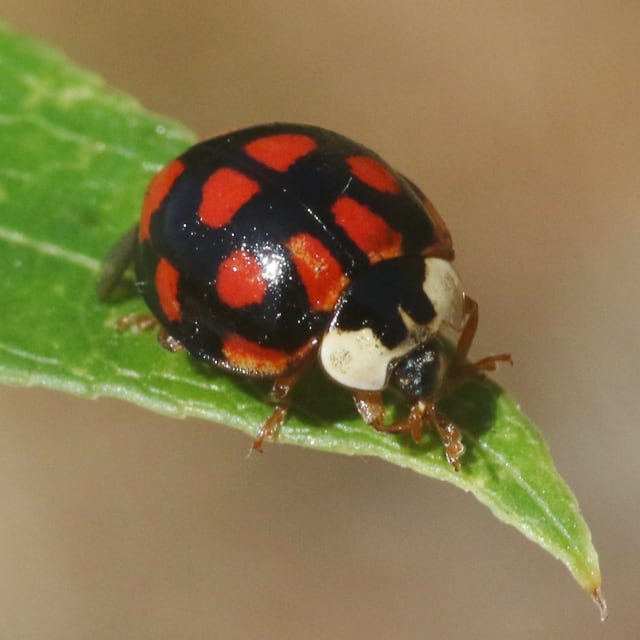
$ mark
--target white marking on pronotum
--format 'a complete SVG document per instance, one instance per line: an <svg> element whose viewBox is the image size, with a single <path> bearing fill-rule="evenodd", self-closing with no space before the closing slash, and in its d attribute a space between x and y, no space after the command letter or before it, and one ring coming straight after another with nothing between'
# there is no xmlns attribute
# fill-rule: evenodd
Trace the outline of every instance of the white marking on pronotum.
<svg viewBox="0 0 640 640"><path fill-rule="evenodd" d="M431 302L436 313L435 317L426 325L417 325L402 308L398 307L397 311L407 329L407 336L405 340L391 349L387 348L370 327L354 330L343 330L331 325L322 338L319 354L320 361L326 373L336 382L348 388L371 391L379 391L386 387L391 369L394 362L431 338L439 331L442 322L458 330L461 329L464 313L464 299L462 285L458 276L450 262L437 258L425 258L425 277L422 284L423 290Z"/></svg>
<svg viewBox="0 0 640 640"><path fill-rule="evenodd" d="M64 248L55 244L34 239L20 232L2 227L0 227L0 239L12 244L20 245L30 249L40 254L57 258L63 261L80 266L94 273L98 273L100 269L100 261L87 256Z"/></svg>
<svg viewBox="0 0 640 640"><path fill-rule="evenodd" d="M462 283L451 262L438 258L426 258L425 263L425 278L423 284L423 290L433 305L440 322L447 324L458 331L462 329L464 314L464 299Z"/></svg>

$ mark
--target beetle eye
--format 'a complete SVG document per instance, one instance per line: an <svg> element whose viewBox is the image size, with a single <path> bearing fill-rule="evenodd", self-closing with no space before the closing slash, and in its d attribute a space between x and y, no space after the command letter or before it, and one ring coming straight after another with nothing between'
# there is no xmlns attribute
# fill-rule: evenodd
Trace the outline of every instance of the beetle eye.
<svg viewBox="0 0 640 640"><path fill-rule="evenodd" d="M442 349L438 340L432 340L414 349L397 363L393 371L392 384L396 387L407 397L411 399L418 399L432 397L439 388L444 371Z"/></svg>

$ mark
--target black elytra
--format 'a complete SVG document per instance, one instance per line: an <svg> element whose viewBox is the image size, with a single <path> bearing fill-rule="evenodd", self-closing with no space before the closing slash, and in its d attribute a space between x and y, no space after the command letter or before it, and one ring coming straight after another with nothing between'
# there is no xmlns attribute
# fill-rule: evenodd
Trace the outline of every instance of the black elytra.
<svg viewBox="0 0 640 640"><path fill-rule="evenodd" d="M431 312L428 299L419 293L420 276L410 278L403 293L385 285L386 262L402 256L420 256L437 247L450 252L450 238L438 215L416 186L386 164L377 154L339 134L309 125L271 124L241 130L197 144L171 163L175 169L151 186L147 200L164 191L142 221L135 261L137 278L143 297L164 328L196 357L248 375L273 377L284 372L303 356L328 323L344 288L372 268L381 272L380 290L371 290L365 282L350 293L376 307L375 318L363 314L359 326L372 326L386 345L394 342L402 330L397 321L395 294L401 294L403 308L419 322ZM417 259L401 268L408 270L424 268ZM345 326L356 326L359 319L350 313ZM318 301L317 290L323 287L330 292ZM215 198L223 198L225 206L216 204ZM391 309L386 323L384 307Z"/></svg>

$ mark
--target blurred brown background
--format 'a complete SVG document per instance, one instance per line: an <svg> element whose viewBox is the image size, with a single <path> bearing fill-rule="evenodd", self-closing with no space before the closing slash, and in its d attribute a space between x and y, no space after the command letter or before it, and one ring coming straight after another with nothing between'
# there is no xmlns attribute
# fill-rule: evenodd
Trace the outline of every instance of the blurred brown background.
<svg viewBox="0 0 640 640"><path fill-rule="evenodd" d="M481 305L481 326L474 354L510 349L517 365L498 375L542 428L560 469L580 499L600 553L611 618L605 626L562 565L491 516L487 509L453 488L373 460L346 458L275 445L247 461L247 437L205 422L169 420L116 401L86 401L42 390L0 390L0 639L190 638L448 638L634 638L640 625L638 362L640 199L640 2L632 1L480 2L198 1L0 0L0 12L16 27L62 48L75 61L102 74L111 85L136 95L148 108L180 119L202 136L245 124L279 119L309 122L336 129L372 147L423 187L444 215L455 238L460 274Z"/></svg>

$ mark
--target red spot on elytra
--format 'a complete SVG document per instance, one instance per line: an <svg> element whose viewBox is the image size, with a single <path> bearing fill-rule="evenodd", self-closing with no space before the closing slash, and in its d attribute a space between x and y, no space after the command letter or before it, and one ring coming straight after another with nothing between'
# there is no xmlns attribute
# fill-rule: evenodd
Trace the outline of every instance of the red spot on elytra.
<svg viewBox="0 0 640 640"><path fill-rule="evenodd" d="M177 298L178 292L179 273L175 267L167 260L162 258L157 265L155 273L155 286L159 300L160 305L166 318L171 321L179 321L181 318L181 313L180 304Z"/></svg>
<svg viewBox="0 0 640 640"><path fill-rule="evenodd" d="M220 228L229 223L238 210L260 191L259 183L235 169L223 167L212 173L203 186L201 204L197 213L204 224L214 228Z"/></svg>
<svg viewBox="0 0 640 640"><path fill-rule="evenodd" d="M389 170L378 161L372 158L365 156L352 156L346 159L353 175L366 184L375 189L382 192L396 194L400 193L401 189L396 179Z"/></svg>
<svg viewBox="0 0 640 640"><path fill-rule="evenodd" d="M139 241L142 242L149 238L150 234L150 224L152 215L154 214L173 186L176 180L183 172L185 168L183 164L178 160L174 160L158 172L151 180L147 189L142 209L141 218L138 231Z"/></svg>
<svg viewBox="0 0 640 640"><path fill-rule="evenodd" d="M224 339L222 348L226 361L234 368L241 370L258 373L269 376L275 376L286 370L291 360L291 356L283 351L262 346L235 333L231 333Z"/></svg>
<svg viewBox="0 0 640 640"><path fill-rule="evenodd" d="M341 293L349 281L338 262L327 247L319 240L308 234L302 233L292 237L286 244L306 291L310 306L313 311L329 311L334 307Z"/></svg>
<svg viewBox="0 0 640 640"><path fill-rule="evenodd" d="M344 196L337 199L332 207L336 223L343 228L356 245L369 257L370 262L374 263L401 255L402 245L402 237L401 233L394 231L382 218L367 207L348 197Z"/></svg>
<svg viewBox="0 0 640 640"><path fill-rule="evenodd" d="M246 251L236 250L231 253L221 264L218 270L216 281L216 286L219 297L224 303L233 308L240 308L248 305L261 303L268 288L268 283L263 276L261 265L255 256Z"/></svg>
<svg viewBox="0 0 640 640"><path fill-rule="evenodd" d="M303 134L284 133L260 138L246 145L245 150L249 156L266 166L280 172L284 172L298 160L317 148L317 143L311 138Z"/></svg>

